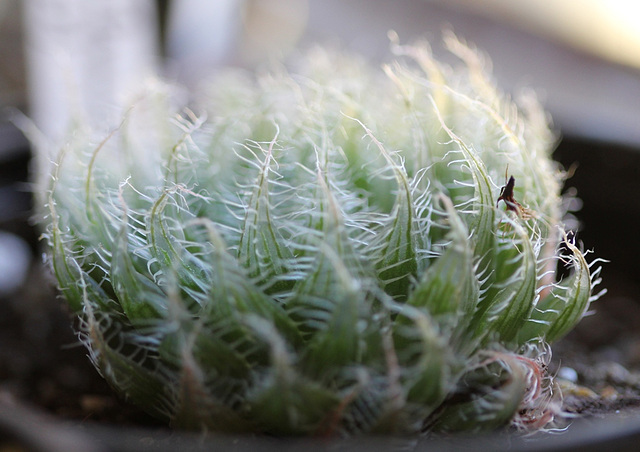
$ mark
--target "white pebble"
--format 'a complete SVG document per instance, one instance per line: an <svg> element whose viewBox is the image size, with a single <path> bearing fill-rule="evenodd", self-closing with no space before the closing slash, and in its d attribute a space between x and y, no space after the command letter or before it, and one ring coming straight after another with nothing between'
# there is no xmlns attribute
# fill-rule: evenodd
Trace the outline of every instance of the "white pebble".
<svg viewBox="0 0 640 452"><path fill-rule="evenodd" d="M0 296L5 296L14 293L24 282L28 273L31 259L31 252L27 243L17 235L6 232L0 231Z"/></svg>
<svg viewBox="0 0 640 452"><path fill-rule="evenodd" d="M577 371L570 367L561 367L557 373L557 377L569 381L575 384L578 380L578 375Z"/></svg>

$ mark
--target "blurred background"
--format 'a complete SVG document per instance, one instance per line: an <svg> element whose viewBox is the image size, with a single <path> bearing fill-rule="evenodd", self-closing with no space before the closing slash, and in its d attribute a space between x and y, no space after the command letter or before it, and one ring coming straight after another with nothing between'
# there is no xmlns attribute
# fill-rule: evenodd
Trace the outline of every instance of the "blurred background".
<svg viewBox="0 0 640 452"><path fill-rule="evenodd" d="M30 222L31 201L29 179L29 158L60 142L73 117L79 114L108 129L140 82L157 73L192 88L212 69L228 65L254 68L295 53L315 43L332 43L361 53L375 62L389 59L388 30L395 30L403 43L426 37L439 58L447 60L440 46L442 30L450 29L488 54L496 81L508 93L534 88L552 116L561 140L555 155L567 168L577 162L576 174L567 184L576 188L585 205L577 215L583 223L577 237L599 256L610 260L603 271L609 294L596 303L598 315L586 319L575 335L582 345L640 367L640 342L633 334L640 329L638 266L640 242L634 232L640 221L640 2L631 0L94 0L0 0L0 392L7 388L34 402L54 408L61 391L102 391L97 383L84 383L76 361L88 368L83 352L66 347L73 342L66 315L43 279L37 232ZM75 400L65 410L82 410ZM30 143L18 128L29 131Z"/></svg>

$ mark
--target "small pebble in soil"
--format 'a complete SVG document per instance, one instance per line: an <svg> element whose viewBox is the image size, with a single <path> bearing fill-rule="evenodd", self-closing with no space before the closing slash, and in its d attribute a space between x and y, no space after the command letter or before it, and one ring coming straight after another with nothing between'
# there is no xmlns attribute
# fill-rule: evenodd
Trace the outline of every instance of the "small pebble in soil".
<svg viewBox="0 0 640 452"><path fill-rule="evenodd" d="M563 366L558 370L557 377L561 378L570 382L575 383L578 381L578 374L576 370L570 367Z"/></svg>
<svg viewBox="0 0 640 452"><path fill-rule="evenodd" d="M107 411L108 409L112 409L115 405L114 400L112 397L100 395L84 395L81 399L81 407L85 412L90 413L102 413Z"/></svg>
<svg viewBox="0 0 640 452"><path fill-rule="evenodd" d="M0 296L6 296L15 292L23 283L27 275L31 260L31 252L28 244L21 238L14 234L3 231L0 231Z"/></svg>
<svg viewBox="0 0 640 452"><path fill-rule="evenodd" d="M619 395L615 388L611 386L605 386L600 392L600 394L601 398L605 400L612 401L618 398Z"/></svg>

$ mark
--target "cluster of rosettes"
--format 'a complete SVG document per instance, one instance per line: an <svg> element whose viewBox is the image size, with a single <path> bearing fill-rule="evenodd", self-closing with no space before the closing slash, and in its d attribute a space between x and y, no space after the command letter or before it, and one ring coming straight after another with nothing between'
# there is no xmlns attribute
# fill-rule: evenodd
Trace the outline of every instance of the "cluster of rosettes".
<svg viewBox="0 0 640 452"><path fill-rule="evenodd" d="M113 130L102 135L79 128L56 156L43 194L46 231L52 266L63 295L80 318L79 333L100 373L128 399L179 427L278 434L339 434L489 429L511 422L519 426L545 427L557 412L556 393L546 368L550 354L547 344L569 332L588 308L595 278L578 247L566 240L561 223L560 173L549 158L554 140L545 114L529 95L517 105L500 93L483 69L482 56L453 37L445 36L446 47L461 60L460 67L447 67L434 60L427 45L392 46L397 60L378 71L352 56L313 50L290 72L280 69L255 77L236 71L218 75L197 98L190 111L173 106L172 88L151 82ZM573 268L560 283L555 276L558 261Z"/></svg>

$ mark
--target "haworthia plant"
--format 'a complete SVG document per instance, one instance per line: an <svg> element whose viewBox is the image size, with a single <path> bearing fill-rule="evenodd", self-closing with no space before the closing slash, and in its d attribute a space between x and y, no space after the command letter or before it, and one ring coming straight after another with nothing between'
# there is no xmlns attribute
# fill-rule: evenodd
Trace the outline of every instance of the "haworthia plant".
<svg viewBox="0 0 640 452"><path fill-rule="evenodd" d="M588 308L597 278L577 246L566 239L562 223L561 172L549 157L555 140L546 115L530 95L516 104L497 89L477 53L452 36L445 36L445 45L461 62L450 68L433 59L426 43L407 46L392 43L396 60L379 70L353 56L315 49L288 71L281 68L255 77L236 70L217 75L194 99L190 111L177 104L174 88L151 82L109 134L84 129L80 120L42 182L43 218L51 265L62 293L81 320L79 332L95 366L109 383L128 399L179 428L278 434L338 435L491 429L510 424L525 428L546 427L558 412L558 394L547 371L549 344L571 330ZM558 261L572 268L562 280L554 276ZM515 178L504 197L505 173Z"/></svg>

